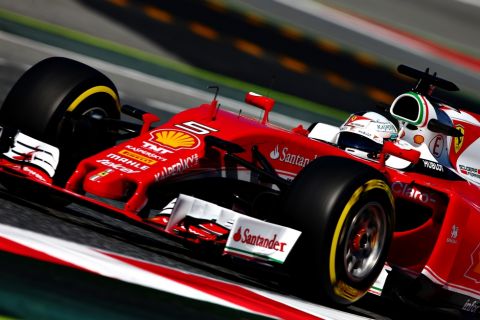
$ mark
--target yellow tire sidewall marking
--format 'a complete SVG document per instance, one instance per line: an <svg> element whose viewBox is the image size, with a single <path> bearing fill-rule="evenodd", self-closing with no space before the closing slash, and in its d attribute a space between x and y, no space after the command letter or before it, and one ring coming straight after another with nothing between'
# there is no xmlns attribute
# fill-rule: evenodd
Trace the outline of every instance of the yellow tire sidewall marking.
<svg viewBox="0 0 480 320"><path fill-rule="evenodd" d="M353 194L345 206L338 220L334 233L331 246L329 261L329 272L331 284L335 287L338 285L337 280L335 268L336 253L341 232L348 215L351 209L358 201L362 193L367 192L374 189L380 189L386 192L393 207L394 200L390 190L387 184L383 180L373 179L368 181L363 185L358 188ZM344 298L353 301L357 300L358 298L351 299L345 295ZM342 282L342 287L348 286ZM350 289L355 290L354 287Z"/></svg>
<svg viewBox="0 0 480 320"><path fill-rule="evenodd" d="M87 90L77 97L69 106L66 111L71 112L75 110L84 100L93 95L99 93L105 93L109 95L114 99L116 106L120 113L120 106L119 99L115 91L110 88L106 86L96 86Z"/></svg>

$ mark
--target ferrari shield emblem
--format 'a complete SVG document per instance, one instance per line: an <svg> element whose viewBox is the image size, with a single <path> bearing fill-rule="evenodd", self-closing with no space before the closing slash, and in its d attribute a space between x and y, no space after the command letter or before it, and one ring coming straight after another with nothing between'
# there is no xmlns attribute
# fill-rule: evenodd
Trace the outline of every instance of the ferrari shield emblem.
<svg viewBox="0 0 480 320"><path fill-rule="evenodd" d="M462 133L462 136L454 138L454 145L455 153L458 153L461 148L463 144L464 137L464 133L465 131L463 126L459 124L458 124L454 127Z"/></svg>

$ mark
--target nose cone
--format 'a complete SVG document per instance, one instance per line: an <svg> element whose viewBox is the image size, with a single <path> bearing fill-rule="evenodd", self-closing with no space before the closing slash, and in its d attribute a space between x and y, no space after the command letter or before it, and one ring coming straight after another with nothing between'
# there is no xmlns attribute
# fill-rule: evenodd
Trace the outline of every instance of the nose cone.
<svg viewBox="0 0 480 320"><path fill-rule="evenodd" d="M83 189L88 193L90 193L100 197L116 200L121 200L125 198L131 189L132 185L124 176L124 174L117 171L113 169L101 169L91 172L88 177L83 181Z"/></svg>

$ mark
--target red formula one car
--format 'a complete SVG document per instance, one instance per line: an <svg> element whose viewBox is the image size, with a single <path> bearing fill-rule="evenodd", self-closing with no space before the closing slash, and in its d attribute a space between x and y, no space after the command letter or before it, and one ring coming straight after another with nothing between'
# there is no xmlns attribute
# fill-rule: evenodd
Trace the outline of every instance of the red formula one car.
<svg viewBox="0 0 480 320"><path fill-rule="evenodd" d="M457 90L453 83L402 65L399 71L418 80L416 87L395 99L387 112L364 112L352 115L340 128L316 122L307 130L300 126L287 130L269 124L268 116L274 105L273 99L252 93L246 94L246 102L263 110L263 119L254 119L221 109L215 98L210 102L180 113L158 127L151 127L159 118L126 105L121 106L115 86L103 74L81 63L63 58L49 58L33 66L14 85L0 110L1 182L13 191L27 193L31 188L82 203L102 211L114 212L151 229L204 248L284 270L303 294L320 301L347 304L355 302L368 292L457 309L472 315L479 313L480 301L480 116L454 108L432 96L434 87ZM141 125L120 120L120 113L142 120Z"/></svg>

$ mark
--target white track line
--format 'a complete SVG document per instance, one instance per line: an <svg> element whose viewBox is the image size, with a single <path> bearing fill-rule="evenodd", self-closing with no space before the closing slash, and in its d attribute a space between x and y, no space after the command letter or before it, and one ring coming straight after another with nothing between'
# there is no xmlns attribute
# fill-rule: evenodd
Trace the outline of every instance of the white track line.
<svg viewBox="0 0 480 320"><path fill-rule="evenodd" d="M480 7L480 0L455 0L462 3L471 5L475 6Z"/></svg>
<svg viewBox="0 0 480 320"><path fill-rule="evenodd" d="M81 61L93 67L109 73L132 79L145 84L168 90L208 102L212 99L212 92L204 91L178 83L168 80L152 76L133 69L117 65L101 60L56 47L45 44L39 42L0 31L0 40L6 41L18 45L27 47L44 53L50 56L64 56ZM285 127L291 128L301 124L306 126L310 123L297 119L275 112L271 112L269 119L273 122ZM217 97L223 106L228 106L228 109L236 110L245 109L246 104L240 101L221 96ZM168 108L167 104L157 101L154 106L161 107L162 105ZM148 97L137 97L150 102L155 100Z"/></svg>
<svg viewBox="0 0 480 320"><path fill-rule="evenodd" d="M170 104L165 102L153 99L147 98L144 99L147 105L170 113L174 114L178 113L187 109L187 108L175 105Z"/></svg>
<svg viewBox="0 0 480 320"><path fill-rule="evenodd" d="M403 50L404 51L412 52L424 57L431 57L431 55L427 53L423 44L404 36L361 19L338 10L334 9L315 1L309 0L297 0L293 1L289 0L271 0L310 15L332 23L368 37L390 45Z"/></svg>
<svg viewBox="0 0 480 320"><path fill-rule="evenodd" d="M183 296L224 306L256 314L261 314L250 309L227 301L215 295L207 293L163 276L158 273L151 272L109 256L107 252L83 245L11 226L0 224L0 237L8 239L29 248L46 254L50 256L104 276ZM351 320L370 319L365 317L330 308L276 293L237 284L232 282L215 279L190 273L191 275L217 282L235 285L267 298L324 320ZM270 314L262 315L275 318L275 311ZM155 265L156 264L140 259L144 263ZM185 272L174 268L168 268L174 271ZM114 253L113 256L123 256ZM130 259L136 259L125 256Z"/></svg>
<svg viewBox="0 0 480 320"><path fill-rule="evenodd" d="M136 284L198 300L218 304L231 308L248 312L252 311L212 295L153 273L125 263L96 251L86 246L14 227L0 224L0 236L1 236L32 249L45 253L48 255L110 278L118 279L126 282Z"/></svg>
<svg viewBox="0 0 480 320"><path fill-rule="evenodd" d="M320 317L325 320L332 320L336 319L349 320L360 320L371 319L364 316L357 315L327 307L318 305L308 301L300 300L297 298L263 290L249 287L248 289L258 294L273 300L295 308L303 311L317 317Z"/></svg>

